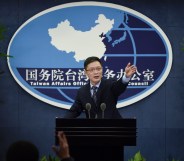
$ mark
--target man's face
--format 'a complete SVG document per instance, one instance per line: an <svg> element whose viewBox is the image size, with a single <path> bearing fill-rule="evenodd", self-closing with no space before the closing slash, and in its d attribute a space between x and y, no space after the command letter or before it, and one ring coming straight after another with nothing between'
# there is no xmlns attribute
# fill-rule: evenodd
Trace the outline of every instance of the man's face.
<svg viewBox="0 0 184 161"><path fill-rule="evenodd" d="M91 83L94 85L95 85L100 82L100 81L102 77L102 72L103 72L101 64L97 61L93 62L87 65L87 67L85 71L85 73L88 77L89 78Z"/></svg>

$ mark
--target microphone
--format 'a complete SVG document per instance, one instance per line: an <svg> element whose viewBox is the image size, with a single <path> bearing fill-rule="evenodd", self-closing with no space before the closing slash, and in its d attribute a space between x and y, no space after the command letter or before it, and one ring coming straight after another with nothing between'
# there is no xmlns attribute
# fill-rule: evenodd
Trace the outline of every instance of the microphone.
<svg viewBox="0 0 184 161"><path fill-rule="evenodd" d="M86 103L86 109L88 112L89 118L90 120L90 116L91 104L90 103Z"/></svg>
<svg viewBox="0 0 184 161"><path fill-rule="evenodd" d="M106 104L105 103L101 103L100 107L102 111L102 118L104 118L104 112L106 108Z"/></svg>

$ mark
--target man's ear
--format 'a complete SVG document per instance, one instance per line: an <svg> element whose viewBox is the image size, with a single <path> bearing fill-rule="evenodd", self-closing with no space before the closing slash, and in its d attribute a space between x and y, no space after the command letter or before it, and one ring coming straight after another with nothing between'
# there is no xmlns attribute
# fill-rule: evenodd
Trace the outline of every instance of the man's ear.
<svg viewBox="0 0 184 161"><path fill-rule="evenodd" d="M87 72L84 68L84 73L87 77Z"/></svg>
<svg viewBox="0 0 184 161"><path fill-rule="evenodd" d="M86 70L84 68L84 73L89 80L89 78Z"/></svg>

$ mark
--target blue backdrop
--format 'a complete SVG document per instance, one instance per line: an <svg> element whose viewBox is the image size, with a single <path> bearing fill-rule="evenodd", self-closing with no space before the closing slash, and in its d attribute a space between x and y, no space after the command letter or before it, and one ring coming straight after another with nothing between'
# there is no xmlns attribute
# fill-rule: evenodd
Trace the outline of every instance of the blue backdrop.
<svg viewBox="0 0 184 161"><path fill-rule="evenodd" d="M147 16L159 25L168 37L171 43L173 51L173 63L171 71L167 79L154 93L140 101L132 105L119 109L122 115L127 118L136 117L138 130L137 146L129 147L125 147L125 161L128 161L136 152L140 150L142 155L149 161L164 161L170 157L173 157L182 161L184 160L184 156L183 152L184 146L184 105L184 93L183 89L184 81L184 67L183 63L184 57L184 51L181 50L182 46L181 43L184 42L184 9L183 11L184 2L177 0L158 0L112 0L108 1L106 0L102 2L109 2L125 6L135 10ZM63 115L66 111L56 107L44 103L33 97L21 88L15 81L8 68L6 58L0 58L0 70L5 72L0 77L0 160L4 160L6 150L11 143L17 140L22 139L30 140L39 147L40 155L41 156L50 154L53 155L51 147L54 143L54 135L55 117ZM0 42L0 52L6 52L10 40L14 33L27 19L44 10L57 5L70 2L75 2L77 1L43 0L1 0L0 5L0 24L4 25L7 30L4 40Z"/></svg>

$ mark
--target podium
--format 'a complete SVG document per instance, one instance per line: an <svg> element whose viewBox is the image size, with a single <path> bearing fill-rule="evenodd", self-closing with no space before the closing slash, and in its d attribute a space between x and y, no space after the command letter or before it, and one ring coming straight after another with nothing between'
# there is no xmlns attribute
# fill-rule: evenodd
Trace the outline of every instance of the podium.
<svg viewBox="0 0 184 161"><path fill-rule="evenodd" d="M136 119L70 119L56 118L55 137L55 144L58 145L57 132L60 131L64 131L69 142L71 156L74 157L75 161L124 161L124 146L135 146L136 144L137 131L136 124Z"/></svg>

